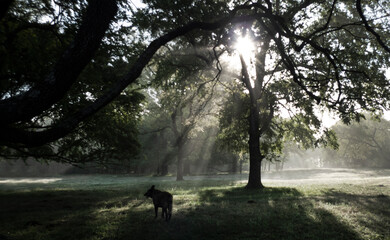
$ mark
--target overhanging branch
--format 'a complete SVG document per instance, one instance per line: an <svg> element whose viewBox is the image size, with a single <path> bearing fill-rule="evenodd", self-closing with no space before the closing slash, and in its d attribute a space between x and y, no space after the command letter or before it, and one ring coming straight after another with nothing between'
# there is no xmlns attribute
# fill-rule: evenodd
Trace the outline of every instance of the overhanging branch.
<svg viewBox="0 0 390 240"><path fill-rule="evenodd" d="M152 41L132 66L127 74L123 78L119 80L103 95L90 105L61 121L56 125L49 129L37 132L27 131L10 127L0 129L1 133L0 138L0 143L7 145L8 144L21 144L22 146L29 147L39 146L56 140L65 136L77 127L78 124L98 111L117 97L128 85L132 83L141 75L142 71L160 47L176 38L196 29L204 30L208 31L217 29L231 23L250 21L255 19L255 15L238 16L231 15L214 22L203 22L195 21L171 31Z"/></svg>
<svg viewBox="0 0 390 240"><path fill-rule="evenodd" d="M27 121L48 109L54 104L63 98L85 67L91 60L94 54L99 47L101 42L110 23L117 13L118 8L115 0L95 0L89 2L86 12L83 16L81 25L72 44L65 51L54 67L49 73L42 83L36 85L26 92L17 96L5 99L0 101L0 124L2 126L15 123L21 121Z"/></svg>
<svg viewBox="0 0 390 240"><path fill-rule="evenodd" d="M368 31L375 36L375 37L378 42L386 51L390 53L390 49L384 42L379 34L369 25L367 20L363 12L361 4L361 0L356 0L356 8L358 12L358 13L362 20L364 25L367 30Z"/></svg>

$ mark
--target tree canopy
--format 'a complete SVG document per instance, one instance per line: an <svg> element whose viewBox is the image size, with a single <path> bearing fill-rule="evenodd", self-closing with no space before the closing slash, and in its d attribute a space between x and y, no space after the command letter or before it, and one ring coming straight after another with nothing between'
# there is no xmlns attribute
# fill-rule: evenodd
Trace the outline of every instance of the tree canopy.
<svg viewBox="0 0 390 240"><path fill-rule="evenodd" d="M139 104L144 98L137 93L143 73L148 72L157 79L170 79L170 87L185 90L186 86L194 90L190 78L177 77L187 66L198 72L204 68L213 68L214 74L197 76L208 82L218 82L225 86L238 81L244 88L238 95L249 94L249 138L252 172L260 171L258 163L263 159L267 150L260 147L260 142L268 136L273 140L276 133L291 132L293 140L309 140L310 144L329 141L333 135L323 128L316 112L326 109L336 112L345 123L361 119L363 110L378 114L389 108L390 88L386 72L390 63L390 30L389 2L384 0L369 2L358 0L320 0L212 1L208 0L196 1L185 0L169 1L145 0L143 8L135 8L125 0L32 1L3 1L4 8L0 11L0 52L2 57L0 64L0 144L8 148L28 152L30 148L66 140L69 136L72 140L85 137L100 140L90 145L92 151L97 144L104 144L104 133L89 124L99 126L109 122L107 130L111 132L124 126L128 129L136 129L136 124L142 111ZM233 45L240 36L247 36L254 44L253 56L247 61L240 55L235 67L227 64L237 51ZM160 59L172 59L176 53L181 53L180 64L165 66L154 75L151 69L161 63ZM289 113L293 121L283 129L276 130L285 112ZM136 153L135 130L130 132L119 131L122 136L132 135L127 143ZM323 139L306 138L308 132L313 135L324 132ZM260 181L249 185L258 188ZM234 104L226 104L227 108L234 108Z"/></svg>

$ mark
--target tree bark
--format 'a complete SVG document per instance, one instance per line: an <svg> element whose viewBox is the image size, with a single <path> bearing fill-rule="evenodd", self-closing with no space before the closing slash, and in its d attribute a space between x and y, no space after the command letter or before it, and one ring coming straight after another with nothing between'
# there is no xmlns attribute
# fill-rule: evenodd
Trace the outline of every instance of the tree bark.
<svg viewBox="0 0 390 240"><path fill-rule="evenodd" d="M260 151L260 135L259 122L260 124L259 106L257 101L259 98L259 91L256 87L256 84L253 88L251 83L250 78L245 61L240 53L240 59L242 67L242 81L245 85L249 92L250 98L250 114L248 119L249 121L249 128L248 132L249 136L249 153L250 157L249 162L249 174L248 183L245 188L252 189L260 189L264 187L261 181L261 162L263 158Z"/></svg>
<svg viewBox="0 0 390 240"><path fill-rule="evenodd" d="M260 151L260 138L259 121L260 119L259 114L259 110L257 100L251 97L251 106L249 120L250 124L249 131L249 151L250 157L249 162L250 166L249 173L248 183L245 188L252 189L264 188L264 187L261 181L261 162L263 158Z"/></svg>
<svg viewBox="0 0 390 240"><path fill-rule="evenodd" d="M262 42L261 51L256 53L255 60L256 76L254 80L254 86L252 86L246 63L245 62L241 54L240 55L240 59L242 67L242 80L249 92L250 96L250 102L249 131L249 153L250 157L249 162L249 173L248 182L245 188L252 189L260 189L264 188L261 179L261 163L265 156L261 155L260 144L260 136L265 133L270 126L273 116L273 107L271 106L270 113L267 118L262 120L262 126L260 129L260 110L259 99L266 99L267 97L263 84L264 84L264 78L266 74L265 67L265 62L270 40L268 37L264 37Z"/></svg>

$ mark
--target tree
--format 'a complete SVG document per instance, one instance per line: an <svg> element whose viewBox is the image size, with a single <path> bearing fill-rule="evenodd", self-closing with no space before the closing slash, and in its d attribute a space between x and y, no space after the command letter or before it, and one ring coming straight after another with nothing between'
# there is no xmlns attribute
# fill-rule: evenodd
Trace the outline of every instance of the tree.
<svg viewBox="0 0 390 240"><path fill-rule="evenodd" d="M374 167L389 168L390 166L389 155L390 153L387 147L390 142L390 122L384 119L372 119L367 113L364 120L362 120L358 123L354 123L347 126L340 123L336 124L333 128L338 139L339 145L339 150L335 151L328 149L325 150L324 159L326 160L325 164L332 166L345 167Z"/></svg>
<svg viewBox="0 0 390 240"><path fill-rule="evenodd" d="M23 2L15 2L9 14L0 23L1 29L4 34L1 40L1 51L5 61L1 61L1 92L3 103L22 95L24 91L37 87L45 87L44 79L51 66L69 43L76 27L79 15L78 9L85 8L85 2L63 2L61 7L64 11L56 12L50 4L45 2L28 3ZM143 96L134 88L128 88L112 103L73 131L70 135L46 145L27 149L23 144L9 144L2 152L3 157L22 157L33 156L37 159L48 159L80 165L90 161L104 166L126 162L139 151L139 145L137 141L137 123L139 118L140 106ZM121 33L114 33L109 30L106 34L105 41L96 52L92 62L86 65L81 74L65 96L43 113L29 120L16 122L12 127L35 132L44 132L52 126L57 124L60 119L73 114L98 98L106 87L123 74L123 69L131 59L131 54L136 48L130 49L124 46L122 34L131 31L117 28ZM41 22L40 17L48 19L52 22ZM41 102L32 102L38 107ZM38 12L35 8L44 9ZM24 111L22 107L17 110Z"/></svg>
<svg viewBox="0 0 390 240"><path fill-rule="evenodd" d="M142 169L148 169L157 174L164 176L168 174L168 166L174 158L174 152L171 146L173 141L171 131L169 130L170 122L169 114L162 108L158 98L160 95L160 91L155 89L147 89L146 94L147 98L146 104L144 107L144 112L140 126L140 140L142 148L140 160L140 165L142 164Z"/></svg>
<svg viewBox="0 0 390 240"><path fill-rule="evenodd" d="M208 31L215 45L211 47L215 50L222 49L222 44L227 45L234 37L235 27L253 31L253 41L257 42L258 54L255 64L259 67L255 81L267 80L269 92L275 97L276 106L286 106L308 123L309 129L318 126L318 119L314 113L316 108L326 108L336 111L345 123L362 117L361 111L366 110L376 113L389 108L389 83L385 76L385 70L389 65L389 18L386 11L390 3L384 0L362 5L361 1L339 0L328 0L324 1L308 0L282 2L278 0L235 2L230 5L224 1L158 1L154 0L146 1L147 7L133 15L135 19L141 19L143 14L149 22L143 21L145 27L139 32L134 32L140 36L130 43L139 44L139 39L154 38L143 50L134 51L134 56L128 63L127 73L114 80L91 101L84 104L70 114L62 115L42 128L42 123L38 126L31 124L31 120L47 115L54 106L69 93L103 41L106 31L115 27L113 21L118 11L118 2L113 0L102 1L90 0L91 1L63 4L74 12L75 18L69 20L71 27L57 27L53 33L61 33L66 30L70 30L73 41L67 40L58 52L57 59L43 66L46 77L41 77L39 82L32 84L23 76L18 83L13 78L3 77L6 87L0 99L1 130L0 141L2 145L14 147L32 147L54 141L65 136L71 132L81 123L115 99L130 84L134 83L160 47L175 42L180 37L196 42L204 31ZM13 18L20 19L16 13L22 6L17 2L7 6L8 10L1 20L3 24ZM255 188L261 187L259 168L255 165L248 187ZM255 150L252 163L256 165L260 162L262 154ZM259 128L251 131L253 147L258 142L257 135ZM27 19L27 23L37 23L43 29L41 22ZM12 34L6 32L4 39L12 39ZM254 101L260 100L263 96L255 95ZM263 62L260 56L266 56Z"/></svg>
<svg viewBox="0 0 390 240"><path fill-rule="evenodd" d="M0 120L1 130L0 141L3 145L33 147L54 141L65 136L75 129L80 122L84 121L112 101L130 84L135 82L144 68L159 48L170 41L195 29L204 29L208 30L215 29L227 23L234 16L230 15L212 23L192 22L167 33L151 42L146 49L131 61L131 66L127 73L113 83L106 92L102 91L98 98L86 105L69 116L64 116L54 123L45 127L45 130L37 131L35 127L27 131L25 127L16 127L15 123L28 122L33 118L41 115L66 95L79 76L81 72L92 58L109 27L109 23L113 20L118 9L117 5L119 1L97 1L91 0L85 10L78 30L72 43L64 51L47 75L40 84L30 85L19 90L15 96L9 96L9 91L0 99L0 111L4 117ZM70 9L74 11L82 11L79 9ZM14 11L8 11L11 15ZM5 81L11 80L5 77Z"/></svg>
<svg viewBox="0 0 390 240"><path fill-rule="evenodd" d="M358 16L358 11L351 2L330 1L326 2L306 1L296 4L266 1L264 5L257 3L247 5L265 14L245 26L237 25L245 32L241 35L245 35L248 31L256 45L255 57L252 61L256 70L256 76L250 77L247 64L240 54L240 58L242 69L242 81L249 93L250 99L249 129L250 167L250 173L247 188L262 188L260 177L259 164L264 157L260 148L261 131L269 128L260 128L260 102L270 100L269 96L274 96L275 105L271 104L267 107L268 115L272 120L274 114L281 106L288 106L289 110L302 122L295 122L312 135L320 128L320 123L315 113L315 108L329 108L337 111L345 123L355 119L359 120L362 116L359 109L366 109L376 113L379 107L388 108L387 97L382 93L389 91L389 84L385 76L384 70L377 71L372 69L380 69L389 65L389 59L385 50L378 39L373 39L369 33L362 31L363 25ZM315 141L311 140L312 144L331 141L333 134L326 130L324 139ZM295 140L309 135L296 132ZM315 9L318 14L308 14L309 9ZM267 127L267 116L262 119ZM378 18L383 20L387 15L382 15ZM354 51L357 46L362 51ZM231 35L236 31L233 27ZM384 21L385 26L390 22ZM347 11L339 11L340 8ZM345 36L345 31L349 36Z"/></svg>
<svg viewBox="0 0 390 240"><path fill-rule="evenodd" d="M169 52L166 56L160 59L157 58L154 64L150 68L155 68L155 72L152 84L159 88L158 104L160 105L160 112L164 112L164 119L170 119L169 124L165 127L171 130L173 137L172 144L172 148L176 149L177 181L183 180L183 176L184 166L190 166L185 164L186 146L190 139L191 133L201 119L205 117L211 109L210 102L214 95L214 91L215 81L213 81L213 72L207 64L212 61L209 53L198 53L190 50L194 47L183 44L184 48L178 49L173 47L168 48ZM178 52L190 52L186 55L178 54ZM163 163L168 163L164 158ZM161 122L162 118L157 120Z"/></svg>

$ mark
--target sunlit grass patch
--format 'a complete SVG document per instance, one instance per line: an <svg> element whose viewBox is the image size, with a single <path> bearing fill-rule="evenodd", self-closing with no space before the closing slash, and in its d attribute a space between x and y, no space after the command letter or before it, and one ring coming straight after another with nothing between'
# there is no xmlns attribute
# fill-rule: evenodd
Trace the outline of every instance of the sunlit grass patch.
<svg viewBox="0 0 390 240"><path fill-rule="evenodd" d="M317 201L317 206L324 209L332 214L341 222L347 225L361 236L362 239L388 239L390 236L390 199L389 195L378 194L375 192L369 192L363 195L359 190L355 193L336 192L328 194L328 198Z"/></svg>
<svg viewBox="0 0 390 240"><path fill-rule="evenodd" d="M124 176L79 176L47 184L25 185L21 183L16 187L0 185L0 222L0 236L4 236L8 239L48 239L52 240L63 239L128 239L388 239L390 235L390 188L386 179L375 179L332 183L326 182L302 184L293 180L289 183L269 182L264 190L246 190L243 182L231 180L236 176L226 176L226 181L220 176L203 179L192 179L179 183L170 177L156 178L128 178ZM171 192L174 196L172 220L167 224L161 217L161 208L158 218L154 219L154 208L151 200L142 196L152 184L158 189Z"/></svg>

